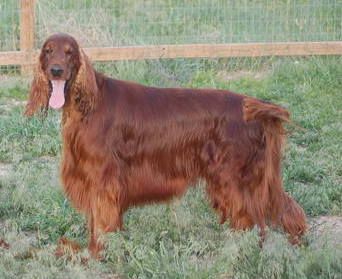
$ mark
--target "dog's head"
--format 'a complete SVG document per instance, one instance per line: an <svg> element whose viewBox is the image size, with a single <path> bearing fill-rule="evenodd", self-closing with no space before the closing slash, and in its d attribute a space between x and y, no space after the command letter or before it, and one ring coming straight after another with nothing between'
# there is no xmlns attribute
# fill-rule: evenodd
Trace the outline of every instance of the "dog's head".
<svg viewBox="0 0 342 279"><path fill-rule="evenodd" d="M44 42L39 56L39 60L35 71L35 75L31 86L29 99L26 108L25 115L30 116L40 110L47 110L49 106L55 109L61 109L66 103L73 102L80 103L82 99L87 99L90 103L92 98L97 92L95 73L88 59L74 38L70 35L58 33L51 36Z"/></svg>

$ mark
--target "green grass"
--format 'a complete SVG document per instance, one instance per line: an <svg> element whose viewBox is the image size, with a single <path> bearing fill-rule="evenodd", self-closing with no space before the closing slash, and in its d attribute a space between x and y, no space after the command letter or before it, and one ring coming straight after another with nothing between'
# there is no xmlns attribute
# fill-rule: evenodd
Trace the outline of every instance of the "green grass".
<svg viewBox="0 0 342 279"><path fill-rule="evenodd" d="M258 246L257 232L235 233L230 230L229 225L219 226L217 217L208 204L202 186L190 190L183 199L167 205L155 205L131 209L124 217L125 231L109 235L107 240L108 248L103 262L90 261L87 266L82 265L80 255L71 262L64 258L56 259L53 255L57 239L64 235L86 246L87 239L85 219L77 213L63 196L58 176L58 165L60 153L60 114L51 111L45 120L37 118L27 120L22 116L23 106L6 106L14 100L26 99L27 83L15 84L11 87L0 87L0 162L10 164L13 169L5 176L0 176L0 237L10 243L11 250L0 249L0 278L107 278L108 274L118 274L125 278L306 278L342 278L342 244L318 235L313 231L309 232L302 247L293 247L289 245L284 235L278 232L270 232L263 249ZM179 60L128 62L96 65L98 69L118 78L134 80L150 85L224 88L269 100L288 107L292 114L293 121L301 128L289 127L290 133L284 164L284 186L303 207L309 217L324 215L342 215L342 148L340 143L342 136L342 100L341 96L342 57L322 57L303 59L285 58L279 59ZM38 249L32 256L29 251L33 248Z"/></svg>

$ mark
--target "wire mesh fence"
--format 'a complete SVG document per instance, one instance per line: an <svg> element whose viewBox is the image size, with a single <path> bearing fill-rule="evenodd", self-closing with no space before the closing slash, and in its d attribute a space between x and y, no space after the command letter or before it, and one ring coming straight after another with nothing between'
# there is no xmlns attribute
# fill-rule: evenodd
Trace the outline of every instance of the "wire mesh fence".
<svg viewBox="0 0 342 279"><path fill-rule="evenodd" d="M35 29L35 47L39 48L47 36L56 32L63 32L72 34L80 41L83 47L95 47L172 44L205 43L238 43L271 42L322 41L342 41L342 0L336 0L224 0L115 0L81 0L77 1L67 0L36 0ZM7 51L20 50L19 0L2 0L0 4L0 51ZM10 66L1 66L0 74L17 68Z"/></svg>
<svg viewBox="0 0 342 279"><path fill-rule="evenodd" d="M274 42L285 41L325 41L341 40L342 1L332 0L298 0L236 0L194 0L190 1L182 0L149 0L145 1L121 0L117 1L107 0L79 1L63 0L59 1L39 0L37 4L37 41L35 45L39 46L47 35L59 31L71 33L81 40L85 46L113 46L157 44L214 43Z"/></svg>

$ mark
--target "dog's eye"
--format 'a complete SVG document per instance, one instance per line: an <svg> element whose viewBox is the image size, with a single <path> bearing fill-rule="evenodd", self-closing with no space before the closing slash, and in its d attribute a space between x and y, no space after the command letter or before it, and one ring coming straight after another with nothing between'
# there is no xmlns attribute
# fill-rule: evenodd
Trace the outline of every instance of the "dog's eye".
<svg viewBox="0 0 342 279"><path fill-rule="evenodd" d="M65 51L65 54L69 56L72 54L72 50L70 49L69 49Z"/></svg>
<svg viewBox="0 0 342 279"><path fill-rule="evenodd" d="M54 51L50 48L46 49L45 48L45 52L46 54L50 54Z"/></svg>

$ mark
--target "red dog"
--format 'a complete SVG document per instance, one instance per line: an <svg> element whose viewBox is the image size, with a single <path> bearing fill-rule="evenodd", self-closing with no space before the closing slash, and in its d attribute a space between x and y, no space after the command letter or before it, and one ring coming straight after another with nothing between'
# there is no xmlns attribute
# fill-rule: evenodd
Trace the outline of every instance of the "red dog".
<svg viewBox="0 0 342 279"><path fill-rule="evenodd" d="M176 196L180 196L199 179L205 179L207 183L207 192L213 206L221 216L221 224L228 219L232 228L242 230L258 226L263 236L266 225L280 227L290 234L292 242L296 242L306 229L305 214L299 205L283 190L281 175L281 152L285 133L282 124L290 119L288 111L276 105L242 95L223 90L204 89L156 88L110 78L95 71L73 37L65 34L57 34L48 38L41 50L37 72L33 81L25 114L30 116L39 110L46 110L50 106L63 111L62 129L63 141L63 155L61 169L61 176L66 195L79 210L85 213L89 221L90 239L89 250L96 257L102 248L99 238L101 234L122 228L122 216L129 207L143 204L169 200Z"/></svg>

